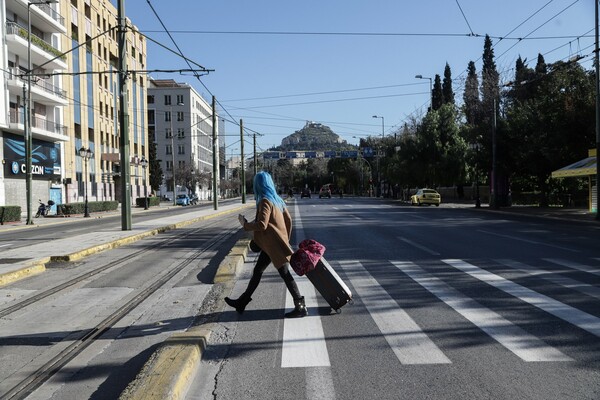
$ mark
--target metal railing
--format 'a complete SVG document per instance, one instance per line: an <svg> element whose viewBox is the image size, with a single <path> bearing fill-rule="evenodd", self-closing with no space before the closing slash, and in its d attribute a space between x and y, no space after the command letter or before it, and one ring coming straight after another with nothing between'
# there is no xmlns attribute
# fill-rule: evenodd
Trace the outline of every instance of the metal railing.
<svg viewBox="0 0 600 400"><path fill-rule="evenodd" d="M42 78L36 75L32 80L31 84L40 88L46 92L55 95L64 99L66 99L66 91L59 88L55 86L49 78ZM26 71L22 71L16 68L9 68L8 72L10 75L9 79L13 79L17 78L24 79L26 75Z"/></svg>
<svg viewBox="0 0 600 400"><path fill-rule="evenodd" d="M54 56L59 56L62 61L66 61L66 55L51 44L38 36L32 33L31 34L31 44ZM17 23L12 21L7 21L6 26L6 35L17 35L21 37L26 40L28 40L28 33L27 28L23 27Z"/></svg>
<svg viewBox="0 0 600 400"><path fill-rule="evenodd" d="M37 128L49 132L65 136L67 135L67 127L63 125L48 120L44 118L32 115L31 123L33 128ZM9 111L9 122L22 124L24 123L23 112L22 110L17 110L12 107Z"/></svg>

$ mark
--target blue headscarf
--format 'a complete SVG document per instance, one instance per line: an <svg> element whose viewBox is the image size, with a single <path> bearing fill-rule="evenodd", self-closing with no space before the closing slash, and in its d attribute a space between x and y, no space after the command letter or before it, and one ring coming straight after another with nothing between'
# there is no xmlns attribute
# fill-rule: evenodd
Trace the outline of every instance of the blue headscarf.
<svg viewBox="0 0 600 400"><path fill-rule="evenodd" d="M275 186L271 176L268 172L264 171L260 171L255 175L253 183L253 188L257 206L262 199L266 199L268 200L282 211L286 208L285 203L281 197L277 194Z"/></svg>

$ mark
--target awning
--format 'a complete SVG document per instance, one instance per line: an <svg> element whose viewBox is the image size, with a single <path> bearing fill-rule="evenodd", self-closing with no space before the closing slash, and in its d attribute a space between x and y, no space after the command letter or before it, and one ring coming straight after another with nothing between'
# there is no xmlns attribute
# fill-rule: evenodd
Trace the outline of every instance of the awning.
<svg viewBox="0 0 600 400"><path fill-rule="evenodd" d="M597 172L596 149L590 149L588 152L588 157L560 169L552 172L551 177L554 178L577 177L588 176L596 175Z"/></svg>

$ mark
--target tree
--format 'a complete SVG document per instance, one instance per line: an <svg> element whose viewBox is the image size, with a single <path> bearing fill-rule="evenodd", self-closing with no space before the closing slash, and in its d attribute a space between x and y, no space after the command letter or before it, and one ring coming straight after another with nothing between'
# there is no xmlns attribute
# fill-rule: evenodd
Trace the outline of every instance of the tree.
<svg viewBox="0 0 600 400"><path fill-rule="evenodd" d="M434 80L432 94L432 111L438 110L441 107L443 103L443 98L442 87L440 78L439 74L436 74Z"/></svg>
<svg viewBox="0 0 600 400"><path fill-rule="evenodd" d="M481 107L479 96L479 83L474 61L470 61L467 70L468 71L463 95L464 109L464 113L467 124L474 125L477 123Z"/></svg>
<svg viewBox="0 0 600 400"><path fill-rule="evenodd" d="M446 64L444 72L444 77L442 85L443 104L449 103L455 105L454 91L453 93L452 82L451 71L450 67L448 63Z"/></svg>
<svg viewBox="0 0 600 400"><path fill-rule="evenodd" d="M154 140L154 135L150 134L148 137L148 147L149 169L149 180L150 186L153 191L158 191L163 180L163 172L160 164L160 160L157 160L156 155L156 148L157 146Z"/></svg>

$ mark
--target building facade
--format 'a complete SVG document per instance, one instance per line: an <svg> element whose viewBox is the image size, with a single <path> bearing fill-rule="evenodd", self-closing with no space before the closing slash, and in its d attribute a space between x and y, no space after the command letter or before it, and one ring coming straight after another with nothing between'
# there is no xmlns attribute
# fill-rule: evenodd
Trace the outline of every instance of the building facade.
<svg viewBox="0 0 600 400"><path fill-rule="evenodd" d="M192 87L185 83L179 83L170 79L150 79L148 90L148 114L149 132L153 137L157 147L156 156L160 163L163 172L162 183L157 195L171 199L178 194L195 194L202 200L207 200L211 197L213 162L213 115L212 105L206 100ZM195 185L188 185L190 174L194 174L198 177ZM173 186L173 176L175 176L175 194ZM220 119L216 118L217 124Z"/></svg>
<svg viewBox="0 0 600 400"><path fill-rule="evenodd" d="M0 180L0 204L26 206L25 193L23 106L23 74L27 72L27 48L31 45L32 83L31 94L32 104L33 164L32 199L45 201L52 199L56 204L82 202L86 193L90 201L121 200L120 146L118 65L119 59L117 10L109 0L61 0L53 4L36 4L44 2L35 0L1 0L4 14L3 35L5 46L1 61L4 72L5 95L2 100L8 113L0 118L2 158L4 166ZM146 75L142 73L129 73L127 81L127 90L129 122L128 129L131 166L131 202L143 195L148 173L138 164L142 157L148 159L146 97ZM127 70L142 71L146 69L146 42L127 19ZM78 151L82 148L91 150L91 158L85 160ZM28 41L27 17L30 14L32 42ZM18 173L14 173L14 162L18 165Z"/></svg>

